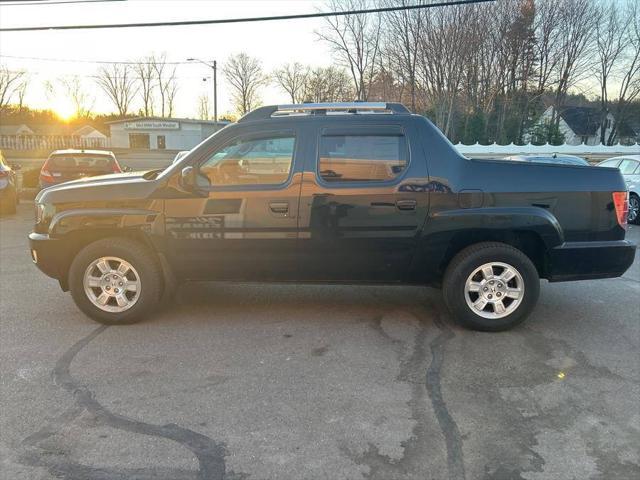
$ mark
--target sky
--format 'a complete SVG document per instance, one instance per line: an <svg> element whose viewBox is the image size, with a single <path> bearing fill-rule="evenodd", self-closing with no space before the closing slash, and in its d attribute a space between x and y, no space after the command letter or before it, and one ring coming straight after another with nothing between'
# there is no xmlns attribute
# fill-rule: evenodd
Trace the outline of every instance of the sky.
<svg viewBox="0 0 640 480"><path fill-rule="evenodd" d="M100 66L90 61L132 61L148 55L166 53L167 61L184 61L190 57L218 61L218 115L232 110L231 94L220 68L230 55L243 52L260 59L266 72L270 72L281 64L295 61L316 66L332 65L332 56L326 44L318 39L314 31L324 28L326 21L321 18L286 21L237 24L94 30L18 32L0 32L0 62L12 70L29 71L29 87L24 101L33 108L50 108L64 116L69 116L72 111L71 101L60 91L52 96L46 93L44 82L49 81L56 85L58 78L79 75L88 90L96 96L94 112L109 113L115 109L91 79ZM128 0L124 1L22 5L16 6L0 2L0 26L5 27L75 24L145 22L264 16L307 13L325 10L325 2L321 0ZM213 86L211 80L203 81L204 77L211 77L211 69L197 63L177 65L178 87L176 117L196 117L198 98L206 92L212 98ZM263 89L263 103L288 103L287 95L274 85ZM9 57L29 57L76 60L83 62L48 61Z"/></svg>

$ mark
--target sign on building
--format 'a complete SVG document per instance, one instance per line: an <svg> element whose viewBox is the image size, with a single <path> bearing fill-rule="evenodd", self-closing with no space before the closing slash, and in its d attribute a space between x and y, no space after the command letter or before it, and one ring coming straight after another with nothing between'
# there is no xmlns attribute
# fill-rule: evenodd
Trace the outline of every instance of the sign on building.
<svg viewBox="0 0 640 480"><path fill-rule="evenodd" d="M180 126L179 122L165 121L134 121L130 122L126 122L124 128L128 130L149 129L172 130L178 130Z"/></svg>

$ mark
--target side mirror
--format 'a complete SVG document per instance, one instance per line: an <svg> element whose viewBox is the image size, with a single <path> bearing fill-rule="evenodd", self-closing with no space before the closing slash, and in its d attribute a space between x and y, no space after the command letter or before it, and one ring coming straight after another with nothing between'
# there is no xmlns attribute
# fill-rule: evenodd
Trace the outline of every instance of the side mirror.
<svg viewBox="0 0 640 480"><path fill-rule="evenodd" d="M120 169L124 172L131 172L133 171L132 167L128 166L124 166Z"/></svg>
<svg viewBox="0 0 640 480"><path fill-rule="evenodd" d="M197 186L196 181L196 169L192 166L186 166L181 170L180 177L180 182L181 187L187 191L191 192L195 191Z"/></svg>

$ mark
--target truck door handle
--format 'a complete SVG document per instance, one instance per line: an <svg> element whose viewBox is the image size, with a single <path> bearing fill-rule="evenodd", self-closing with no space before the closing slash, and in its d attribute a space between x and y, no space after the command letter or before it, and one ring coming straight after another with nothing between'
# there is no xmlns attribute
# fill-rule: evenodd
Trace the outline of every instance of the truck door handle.
<svg viewBox="0 0 640 480"><path fill-rule="evenodd" d="M398 210L406 211L411 210L415 210L417 205L417 201L413 199L406 199L404 200L397 200L396 202L396 206Z"/></svg>
<svg viewBox="0 0 640 480"><path fill-rule="evenodd" d="M271 212L278 214L285 215L287 214L289 210L289 206L288 202L271 202L269 205Z"/></svg>

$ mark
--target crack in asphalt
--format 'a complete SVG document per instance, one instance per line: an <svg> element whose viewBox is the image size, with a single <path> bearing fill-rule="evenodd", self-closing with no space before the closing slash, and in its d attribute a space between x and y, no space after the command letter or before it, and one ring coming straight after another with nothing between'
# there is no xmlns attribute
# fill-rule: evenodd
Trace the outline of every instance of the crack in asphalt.
<svg viewBox="0 0 640 480"><path fill-rule="evenodd" d="M400 371L397 380L409 383L411 387L411 397L408 403L411 409L411 418L417 423L412 431L412 436L402 444L404 450L402 458L395 460L380 453L377 445L369 444L369 449L360 455L346 452L355 462L369 466L368 479L389 480L393 478L406 478L410 471L419 472L421 461L430 453L427 441L428 435L428 414L425 406L428 396L445 441L448 476L449 480L466 480L462 445L463 441L458 426L449 411L442 394L441 377L445 346L455 335L453 331L442 319L440 313L435 305L427 303L418 311L410 308L409 312L418 322L418 331L415 336L410 356L401 362ZM370 321L370 327L395 348L401 355L403 342L389 335L382 326L383 315L377 315ZM428 312L434 312L433 324L438 328L439 334L427 345L427 338L430 332ZM401 304L393 307L405 308ZM429 361L428 349L432 355Z"/></svg>
<svg viewBox="0 0 640 480"><path fill-rule="evenodd" d="M430 343L432 359L426 374L426 388L446 443L448 471L450 480L462 480L466 479L465 472L462 445L463 441L458 426L449 411L442 393L441 377L446 343L455 336L454 332L442 319L440 313L435 305L431 304L431 310L435 312L434 323L441 333Z"/></svg>
<svg viewBox="0 0 640 480"><path fill-rule="evenodd" d="M240 480L248 476L226 471L225 457L226 451L224 444L192 430L174 424L156 425L143 422L110 411L96 400L93 392L73 378L70 372L70 365L81 350L109 327L101 326L77 342L59 358L52 373L54 383L72 395L76 404L60 416L53 425L47 426L26 438L22 444L40 449L40 452L29 451L21 459L30 466L46 467L52 475L69 480L83 480L156 479L179 480L183 479L212 480ZM89 414L98 426L104 426L127 432L172 440L191 451L198 460L199 468L197 472L181 469L158 468L138 469L114 468L107 467L103 468L82 465L68 458L65 452L55 452L47 451L40 446L43 441L55 435L60 428L77 418L85 412Z"/></svg>

